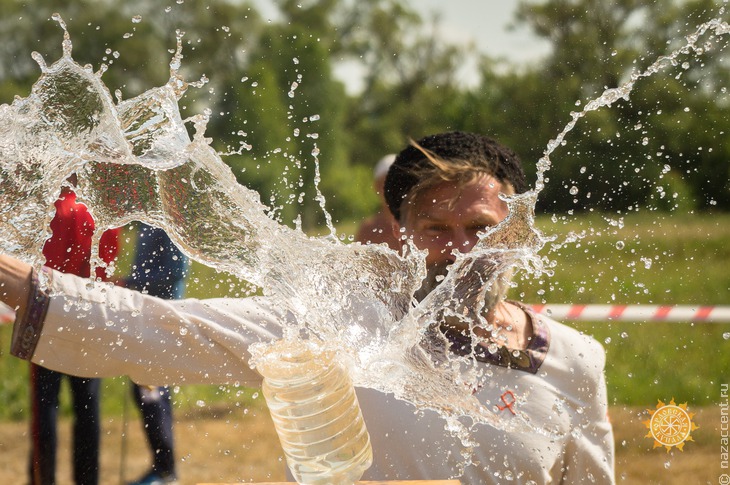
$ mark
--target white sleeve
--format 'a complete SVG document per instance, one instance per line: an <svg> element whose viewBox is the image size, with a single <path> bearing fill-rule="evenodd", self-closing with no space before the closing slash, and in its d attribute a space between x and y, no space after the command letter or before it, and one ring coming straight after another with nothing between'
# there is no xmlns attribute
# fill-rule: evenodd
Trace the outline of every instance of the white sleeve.
<svg viewBox="0 0 730 485"><path fill-rule="evenodd" d="M607 392L604 374L605 360L605 352L599 344L595 343L591 352L595 360L590 365L585 367L586 373L586 387L582 395L586 396L582 412L578 417L577 422L573 423L573 430L570 434L566 448L565 467L562 483L568 484L589 482L603 485L615 483L614 468L614 441L612 427L608 415Z"/></svg>
<svg viewBox="0 0 730 485"><path fill-rule="evenodd" d="M50 290L52 296L32 358L34 363L65 373L87 377L105 377L127 375L134 381L141 384L203 383L208 384L259 384L261 376L249 367L249 343L277 339L281 334L281 317L264 298L193 300L165 300L107 284L93 284L90 280L54 272Z"/></svg>

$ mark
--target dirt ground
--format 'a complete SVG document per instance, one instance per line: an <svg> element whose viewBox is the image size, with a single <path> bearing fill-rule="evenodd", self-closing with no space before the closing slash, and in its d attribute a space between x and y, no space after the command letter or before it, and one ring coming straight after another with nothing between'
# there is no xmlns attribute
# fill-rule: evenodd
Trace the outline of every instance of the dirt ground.
<svg viewBox="0 0 730 485"><path fill-rule="evenodd" d="M175 435L181 484L284 481L284 461L266 409L235 409L197 410L176 413ZM617 464L616 481L621 484L717 484L720 474L720 410L718 406L694 409L689 409L696 414L693 420L700 428L693 433L694 441L686 443L683 451L673 449L668 453L662 448L652 449L653 440L644 437L648 431L642 423L649 415L644 408L615 408L610 411L616 435ZM146 471L150 463L149 451L143 437L140 423L136 415L127 420L126 428L121 418L106 419L103 426L101 476L101 484L122 484ZM26 423L0 423L0 485L26 484L28 440ZM69 445L70 421L65 419L59 425L58 485L71 485Z"/></svg>
<svg viewBox="0 0 730 485"><path fill-rule="evenodd" d="M181 485L203 483L284 481L284 462L280 446L266 409L245 411L235 408L201 412L179 412L175 414L176 423L174 428L178 471ZM137 413L133 411L125 427L122 417L104 420L102 430L100 484L123 484L142 475L151 466L151 458ZM28 427L26 423L6 423L0 423L0 485L27 484L27 459L29 451ZM71 419L62 419L59 423L59 444L57 462L57 485L72 485L70 447Z"/></svg>

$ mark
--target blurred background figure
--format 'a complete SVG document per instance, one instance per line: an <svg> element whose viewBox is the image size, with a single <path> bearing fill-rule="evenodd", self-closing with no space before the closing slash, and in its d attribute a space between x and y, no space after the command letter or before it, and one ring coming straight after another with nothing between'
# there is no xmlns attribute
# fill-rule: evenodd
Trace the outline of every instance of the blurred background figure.
<svg viewBox="0 0 730 485"><path fill-rule="evenodd" d="M143 224L139 230L131 276L125 280L125 286L158 297L168 299L178 299L183 296L185 287L184 281L190 261L173 243L163 230ZM172 405L169 387L144 386L133 383L132 388L133 396L142 416L145 434L152 453L152 465L150 470L138 480L129 483L129 485L147 485L170 484L177 482L174 447Z"/></svg>
<svg viewBox="0 0 730 485"><path fill-rule="evenodd" d="M385 243L393 250L400 251L401 245L393 231L395 222L388 208L384 198L383 191L384 182L389 169L395 159L395 154L388 154L379 160L374 169L373 176L373 185L375 192L379 195L380 205L377 213L362 222L356 234L355 240L364 244L367 243L375 244L380 243Z"/></svg>
<svg viewBox="0 0 730 485"><path fill-rule="evenodd" d="M74 417L73 432L73 475L76 485L97 485L99 474L100 415L100 379L92 379L70 376L31 363L30 372L31 415L31 452L29 468L31 485L55 485L57 438L57 421L61 380L66 377L70 385ZM70 187L64 187L55 205L56 213L50 224L52 235L43 246L43 253L46 259L46 266L67 273L89 277L91 269L90 260L94 220L84 204L77 203L76 195ZM99 251L100 258L106 263L111 263L118 254L119 229L106 231L102 236ZM106 281L105 268L96 267L95 276ZM74 186L77 179L73 176L69 180Z"/></svg>

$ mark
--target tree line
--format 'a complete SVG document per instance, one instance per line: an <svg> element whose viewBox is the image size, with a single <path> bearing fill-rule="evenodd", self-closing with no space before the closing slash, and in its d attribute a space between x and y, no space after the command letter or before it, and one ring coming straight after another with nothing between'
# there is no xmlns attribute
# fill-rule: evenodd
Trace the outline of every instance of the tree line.
<svg viewBox="0 0 730 485"><path fill-rule="evenodd" d="M550 42L551 53L529 65L520 65L461 44L450 43L438 35L439 18L418 10L418 2L403 0L273 0L279 12L275 21L264 17L249 0L163 1L73 0L61 8L39 0L0 0L3 13L0 24L0 101L10 103L15 95L26 96L40 72L30 52L39 51L49 63L60 57L62 34L52 15L58 11L69 27L76 62L110 65L102 78L111 91L128 98L167 81L176 31L183 31L183 73L188 80L208 79L204 87L189 90L180 104L183 114L193 115L207 108L212 114L206 133L240 182L258 191L274 216L284 223L312 228L323 222L314 182L327 200L327 208L336 221L359 220L379 204L372 190L372 168L379 158L426 134L447 130L467 130L491 135L516 150L533 179L546 146L584 105L683 45L697 26L714 18L728 20L720 0L521 0L513 23ZM702 211L730 209L730 157L728 77L727 37L710 32L699 38L696 49L675 59L666 69L638 81L628 98L586 115L551 156L552 165L536 209L547 213L646 210ZM358 66L363 75L361 89L350 93L334 73L343 62ZM466 87L456 74L470 56L478 58L479 81Z"/></svg>

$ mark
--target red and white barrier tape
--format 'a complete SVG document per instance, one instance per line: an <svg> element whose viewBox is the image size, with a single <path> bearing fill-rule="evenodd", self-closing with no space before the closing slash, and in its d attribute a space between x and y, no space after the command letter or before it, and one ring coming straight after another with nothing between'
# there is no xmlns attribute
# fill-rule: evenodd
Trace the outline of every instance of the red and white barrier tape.
<svg viewBox="0 0 730 485"><path fill-rule="evenodd" d="M4 304L0 302L0 324L13 323L15 319L15 315L14 311Z"/></svg>
<svg viewBox="0 0 730 485"><path fill-rule="evenodd" d="M533 309L537 312L557 320L600 321L628 321L635 322L654 321L677 322L730 322L730 306L704 306L682 305L588 305L546 304L544 305L532 305Z"/></svg>
<svg viewBox="0 0 730 485"><path fill-rule="evenodd" d="M629 321L634 322L655 321L678 322L714 322L725 323L730 322L730 306L703 306L681 305L588 305L548 304L540 305L531 305L536 312L550 317L557 320L598 321ZM0 309L0 323L12 323L15 317L15 313L5 307Z"/></svg>

